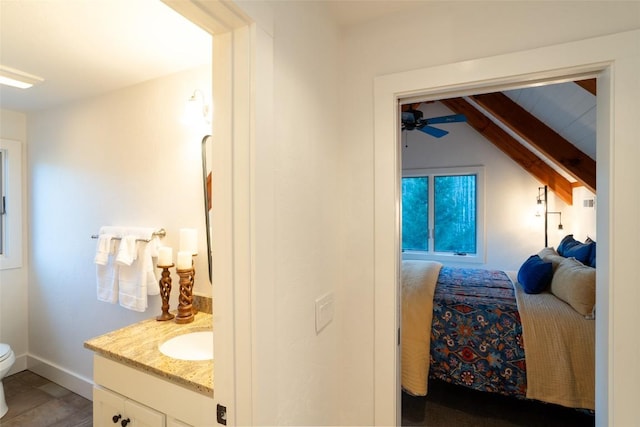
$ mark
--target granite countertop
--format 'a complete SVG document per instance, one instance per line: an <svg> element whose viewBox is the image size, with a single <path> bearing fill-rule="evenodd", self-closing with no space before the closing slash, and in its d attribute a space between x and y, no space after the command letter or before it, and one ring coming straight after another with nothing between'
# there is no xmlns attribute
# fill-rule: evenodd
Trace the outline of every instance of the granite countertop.
<svg viewBox="0 0 640 427"><path fill-rule="evenodd" d="M212 315L204 312L199 312L195 315L193 323L184 324L176 324L174 320L164 321L156 321L154 317L88 340L84 343L84 347L104 357L134 368L159 376L172 382L211 397L213 396L213 360L203 361L189 361L174 359L164 355L159 350L159 345L168 339L183 334L192 332L212 330Z"/></svg>

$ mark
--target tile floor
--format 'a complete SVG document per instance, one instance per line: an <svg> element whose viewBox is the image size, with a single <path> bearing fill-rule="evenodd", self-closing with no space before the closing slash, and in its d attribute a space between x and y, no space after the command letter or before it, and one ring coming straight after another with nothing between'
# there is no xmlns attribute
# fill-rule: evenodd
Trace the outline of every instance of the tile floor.
<svg viewBox="0 0 640 427"><path fill-rule="evenodd" d="M0 421L0 426L5 427L92 427L92 402L30 371L23 371L7 377L3 380L5 395L9 409L7 413Z"/></svg>

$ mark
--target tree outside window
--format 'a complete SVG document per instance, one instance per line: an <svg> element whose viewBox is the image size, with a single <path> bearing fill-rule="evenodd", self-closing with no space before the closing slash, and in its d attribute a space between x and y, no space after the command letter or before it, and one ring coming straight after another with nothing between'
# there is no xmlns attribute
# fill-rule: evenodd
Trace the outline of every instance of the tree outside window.
<svg viewBox="0 0 640 427"><path fill-rule="evenodd" d="M429 255L439 255L478 256L482 235L477 232L481 229L479 225L480 197L481 191L480 168L456 168L456 171L433 171L427 170L407 171L402 179L402 252L414 252Z"/></svg>

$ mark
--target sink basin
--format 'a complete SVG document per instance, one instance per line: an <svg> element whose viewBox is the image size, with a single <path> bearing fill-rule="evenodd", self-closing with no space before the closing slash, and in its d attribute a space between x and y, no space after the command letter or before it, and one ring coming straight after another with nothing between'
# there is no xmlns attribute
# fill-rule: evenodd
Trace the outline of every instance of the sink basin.
<svg viewBox="0 0 640 427"><path fill-rule="evenodd" d="M167 356L175 359L196 361L209 360L213 359L214 350L213 347L213 331L202 331L183 334L170 339L166 341L159 346L159 350Z"/></svg>

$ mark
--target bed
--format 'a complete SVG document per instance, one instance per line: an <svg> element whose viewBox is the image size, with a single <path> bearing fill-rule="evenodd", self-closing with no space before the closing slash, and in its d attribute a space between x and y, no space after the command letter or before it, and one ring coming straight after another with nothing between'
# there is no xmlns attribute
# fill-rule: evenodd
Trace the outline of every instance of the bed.
<svg viewBox="0 0 640 427"><path fill-rule="evenodd" d="M595 300L595 269L569 257L562 256L552 248L546 248L535 256L552 271L548 285L535 293L528 293L518 279L524 267L519 272L449 267L431 261L402 261L403 286L402 337L402 386L407 393L419 396L427 395L428 377L478 390L523 398L533 399L575 408L595 409L595 323L593 319ZM585 301L585 287L589 296ZM567 293L565 283L572 291Z"/></svg>

